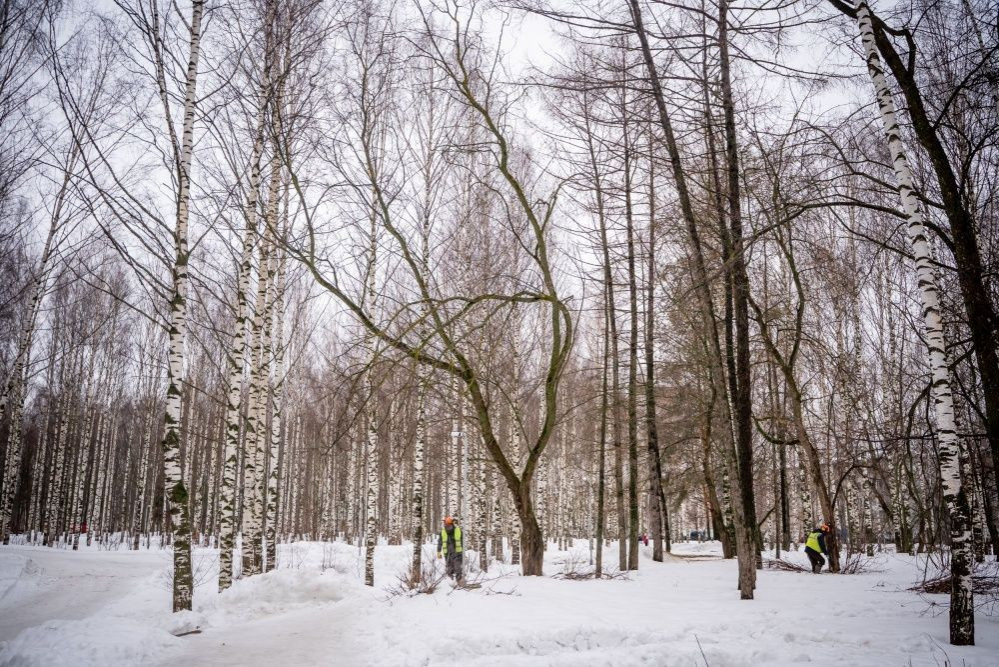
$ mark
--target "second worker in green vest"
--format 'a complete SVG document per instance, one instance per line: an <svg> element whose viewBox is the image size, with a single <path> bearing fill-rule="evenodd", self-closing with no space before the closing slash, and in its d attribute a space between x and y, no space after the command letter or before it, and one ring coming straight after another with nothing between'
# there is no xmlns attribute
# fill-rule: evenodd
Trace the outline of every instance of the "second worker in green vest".
<svg viewBox="0 0 999 667"><path fill-rule="evenodd" d="M453 517L447 516L443 521L444 525L439 536L437 550L439 559L443 556L446 560L446 575L453 579L460 585L463 581L463 538L462 531Z"/></svg>

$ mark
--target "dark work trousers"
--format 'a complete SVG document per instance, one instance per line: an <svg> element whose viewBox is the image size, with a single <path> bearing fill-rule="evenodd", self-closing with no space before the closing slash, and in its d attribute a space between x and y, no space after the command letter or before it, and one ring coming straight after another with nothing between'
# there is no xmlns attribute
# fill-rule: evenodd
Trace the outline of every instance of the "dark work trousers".
<svg viewBox="0 0 999 667"><path fill-rule="evenodd" d="M446 556L446 572L447 576L455 579L460 583L463 579L463 553L448 553Z"/></svg>
<svg viewBox="0 0 999 667"><path fill-rule="evenodd" d="M825 564L825 559L821 554L809 547L805 547L805 552L811 563L813 573L820 573L822 568Z"/></svg>

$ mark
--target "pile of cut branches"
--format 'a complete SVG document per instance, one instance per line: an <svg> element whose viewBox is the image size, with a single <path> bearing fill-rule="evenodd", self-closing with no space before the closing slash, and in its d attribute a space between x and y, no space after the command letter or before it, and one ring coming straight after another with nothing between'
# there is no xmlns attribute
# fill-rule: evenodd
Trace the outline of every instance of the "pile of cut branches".
<svg viewBox="0 0 999 667"><path fill-rule="evenodd" d="M595 570L591 569L586 571L566 571L553 575L554 579L577 581L596 579ZM618 570L603 570L601 578L608 580L630 580L629 572Z"/></svg>
<svg viewBox="0 0 999 667"><path fill-rule="evenodd" d="M438 567L433 560L422 562L421 577L417 578L410 572L399 574L395 584L386 588L386 592L389 598L399 596L409 597L420 594L433 594L442 583L446 576L443 568Z"/></svg>
<svg viewBox="0 0 999 667"><path fill-rule="evenodd" d="M810 572L809 568L778 558L764 559L764 568L769 569L791 572Z"/></svg>
<svg viewBox="0 0 999 667"><path fill-rule="evenodd" d="M846 558L840 570L840 574L860 574L879 571L872 566L876 559L858 553L854 553Z"/></svg>
<svg viewBox="0 0 999 667"><path fill-rule="evenodd" d="M562 580L579 581L597 578L594 569L589 570L581 571L572 570L554 574L553 578ZM604 570L600 578L611 580L630 580L629 571L611 570Z"/></svg>
<svg viewBox="0 0 999 667"><path fill-rule="evenodd" d="M595 567L588 562L587 555L580 550L574 550L569 552L564 556L555 559L554 564L562 568L561 572L555 574L552 578L574 581L586 580L595 578ZM627 571L605 571L601 572L603 578L612 579L629 579Z"/></svg>
<svg viewBox="0 0 999 667"><path fill-rule="evenodd" d="M974 595L993 596L999 596L999 572L995 567L974 573L972 579L972 587ZM946 594L951 592L951 574L947 572L942 572L908 589L914 592L932 594Z"/></svg>
<svg viewBox="0 0 999 667"><path fill-rule="evenodd" d="M986 563L976 564L972 577L972 587L976 612L989 616L999 616L999 562L991 561ZM928 574L924 575L923 581L907 589L922 596L931 594L944 595L951 593L951 574L947 568L941 567L932 575ZM948 607L948 602L937 599L924 598L932 608Z"/></svg>
<svg viewBox="0 0 999 667"><path fill-rule="evenodd" d="M858 554L854 554L844 560L839 573L847 575L859 574L878 571L871 566L875 559ZM764 559L764 567L767 569L790 572L811 572L810 567L777 558ZM824 568L823 572L828 572Z"/></svg>

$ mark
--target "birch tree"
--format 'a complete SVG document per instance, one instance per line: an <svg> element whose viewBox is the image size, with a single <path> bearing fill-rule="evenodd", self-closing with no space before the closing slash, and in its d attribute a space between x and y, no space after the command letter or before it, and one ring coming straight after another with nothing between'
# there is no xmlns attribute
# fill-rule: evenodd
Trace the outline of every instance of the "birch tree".
<svg viewBox="0 0 999 667"><path fill-rule="evenodd" d="M899 196L907 218L907 230L911 246L922 306L922 315L931 372L937 432L940 444L938 459L943 488L943 498L950 516L951 534L951 565L950 640L953 645L973 645L975 637L972 583L971 528L968 502L964 487L960 459L962 446L958 435L939 297L930 248L911 168L901 140L894 101L886 80L875 42L870 11L866 2L856 4L856 18L866 57L867 67L874 89L883 128L898 185Z"/></svg>
<svg viewBox="0 0 999 667"><path fill-rule="evenodd" d="M205 8L205 0L192 0L189 28L190 44L183 102L183 119L181 136L178 144L171 115L161 51L154 45L157 56L157 77L169 133L174 147L177 170L177 208L174 238L176 253L172 279L171 320L169 331L170 354L168 363L165 432L163 444L164 458L164 476L173 532L174 558L173 611L191 610L193 593L190 512L188 492L183 479L179 462L181 398L185 358L187 278L189 257L188 234L192 161L202 20Z"/></svg>

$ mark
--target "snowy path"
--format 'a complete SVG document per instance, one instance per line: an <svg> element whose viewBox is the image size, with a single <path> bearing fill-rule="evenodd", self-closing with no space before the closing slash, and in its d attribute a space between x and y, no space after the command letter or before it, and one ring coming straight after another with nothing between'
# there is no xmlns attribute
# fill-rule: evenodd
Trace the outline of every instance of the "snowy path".
<svg viewBox="0 0 999 667"><path fill-rule="evenodd" d="M87 617L123 596L156 571L170 564L165 553L153 552L107 552L88 550L76 552L40 547L17 547L0 551L0 642L12 639L24 629L55 619L75 620Z"/></svg>
<svg viewBox="0 0 999 667"><path fill-rule="evenodd" d="M999 618L977 615L977 647L956 648L947 645L947 615L934 615L930 601L904 590L921 576L913 559L885 554L878 560L879 571L850 577L762 571L755 601L740 601L735 587L736 567L734 561L674 558L660 565L645 558L630 580L571 581L500 574L496 567L482 589L453 590L445 584L434 595L390 596L386 591L409 559L408 547L380 547L376 559L377 589L361 587L356 547L312 544L291 546L283 557L289 568L239 582L223 596L214 595L210 568L195 598L196 612L179 615L165 613L170 597L157 572L166 566L165 553L52 552L35 559L47 574L19 573L15 597L0 597L0 619L21 628L40 618L78 618L96 610L88 619L32 627L0 651L0 665L261 665L414 666L421 665L633 665L730 667L830 662L841 665L932 665L999 666ZM0 593L12 578L14 560L33 556L29 549L0 550ZM556 553L546 559L547 574L560 572ZM202 631L180 637L170 634L193 627ZM681 545L678 549L699 552L705 545ZM209 563L213 552L201 551L202 562Z"/></svg>

